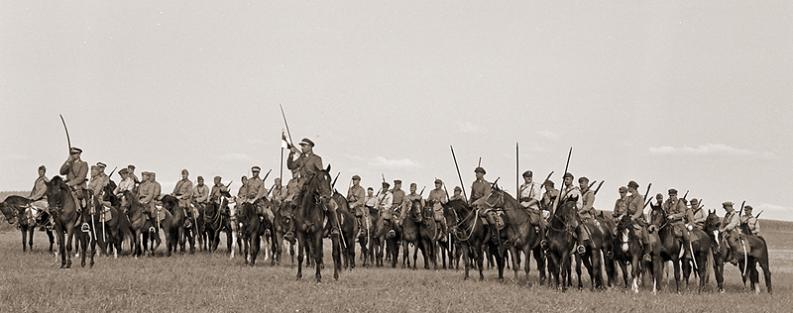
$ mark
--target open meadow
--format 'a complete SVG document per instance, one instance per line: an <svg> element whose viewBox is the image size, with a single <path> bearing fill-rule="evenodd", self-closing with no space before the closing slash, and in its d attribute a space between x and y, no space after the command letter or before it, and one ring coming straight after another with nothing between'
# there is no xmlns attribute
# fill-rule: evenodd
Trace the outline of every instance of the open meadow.
<svg viewBox="0 0 793 313"><path fill-rule="evenodd" d="M60 270L54 257L46 253L46 235L37 231L33 253L22 253L19 232L5 223L0 231L0 256L3 266L0 286L0 311L19 312L77 311L194 312L235 312L252 311L275 312L515 312L520 311L561 312L789 312L792 305L793 271L793 223L765 221L764 231L771 246L772 266L775 294L755 294L744 290L737 269L730 265L727 269L727 294L713 293L713 286L701 296L692 291L678 295L665 290L655 295L645 289L636 295L620 287L598 292L571 290L564 293L536 284L536 271L529 277L533 287L528 287L523 276L517 283L508 272L504 283L497 282L495 271L489 271L484 282L475 280L463 281L462 272L451 270L415 270L383 268L358 268L351 272L344 272L338 281L333 281L330 266L325 267L323 283L317 285L310 274L301 281L295 281L295 269L289 265L288 257L285 265L274 267L261 260L254 268L245 266L241 258L230 259L224 254L208 255L202 254L167 257L119 258L98 257L94 268L80 268L78 261L72 269ZM330 264L328 253L325 264Z"/></svg>

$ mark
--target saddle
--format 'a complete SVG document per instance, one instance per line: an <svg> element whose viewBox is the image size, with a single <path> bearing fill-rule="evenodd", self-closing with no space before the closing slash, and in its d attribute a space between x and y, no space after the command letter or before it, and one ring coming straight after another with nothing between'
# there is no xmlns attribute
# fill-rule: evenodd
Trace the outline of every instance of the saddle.
<svg viewBox="0 0 793 313"><path fill-rule="evenodd" d="M542 213L542 211L534 209L529 208L525 208L528 214L529 218L530 224L534 226L540 226L541 220L543 218Z"/></svg>
<svg viewBox="0 0 793 313"><path fill-rule="evenodd" d="M500 231L504 229L505 227L505 223L502 216L498 214L495 214L496 229ZM480 216L480 220L483 225L489 225L489 224L486 217L484 217Z"/></svg>

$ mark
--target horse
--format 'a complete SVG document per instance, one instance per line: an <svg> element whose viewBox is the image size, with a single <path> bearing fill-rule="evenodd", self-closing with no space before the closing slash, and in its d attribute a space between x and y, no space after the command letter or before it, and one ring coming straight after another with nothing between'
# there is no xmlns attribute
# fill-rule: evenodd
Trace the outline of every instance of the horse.
<svg viewBox="0 0 793 313"><path fill-rule="evenodd" d="M155 216L150 219L147 218L148 207L140 202L136 194L128 190L124 192L124 196L127 200L129 207L127 213L127 218L129 221L129 230L133 235L132 241L133 245L133 256L136 258L146 253L151 256L160 244L159 231L158 229L159 221L152 221L159 218ZM153 241L150 250L148 246L149 240Z"/></svg>
<svg viewBox="0 0 793 313"><path fill-rule="evenodd" d="M354 215L349 208L349 203L345 197L337 191L334 190L332 198L337 206L336 212L337 214L337 220L340 226L341 244L334 243L334 251L337 247L341 248L339 252L341 255L343 263L343 267L351 271L351 270L355 268L355 239L358 232L358 224ZM336 252L333 253L335 259Z"/></svg>
<svg viewBox="0 0 793 313"><path fill-rule="evenodd" d="M438 266L437 259L437 254L439 250L437 242L440 240L442 230L440 224L436 222L434 208L429 206L421 208L419 203L419 210L420 214L418 215L419 221L419 246L414 249L414 267L415 265L415 255L418 251L416 248L422 248L421 252L424 258L424 268L429 270L429 264L427 258L432 264L433 270L437 270Z"/></svg>
<svg viewBox="0 0 793 313"><path fill-rule="evenodd" d="M94 223L92 226L96 225L97 241L99 244L102 254L107 255L113 254L116 259L119 253L123 252L122 244L124 237L129 238L132 243L133 234L130 227L129 217L121 212L121 199L113 193L116 187L114 182L111 179L103 189L100 197L94 197L93 203L96 214L93 215ZM106 202L111 203L109 207L104 206L101 202ZM106 219L106 215L110 215L110 219Z"/></svg>
<svg viewBox="0 0 793 313"><path fill-rule="evenodd" d="M601 289L605 287L602 270L604 266L601 262L606 261L612 250L612 245L613 239L608 226L604 226L600 219L593 219L587 220L582 220L578 227L586 227L589 233L590 239L590 244L585 246L584 254L575 253L577 279L579 289L583 289L581 264L585 266L590 277L591 285L590 291L596 288ZM605 264L608 276L608 268L609 264Z"/></svg>
<svg viewBox="0 0 793 313"><path fill-rule="evenodd" d="M273 254L271 261L271 265L279 265L281 261L284 246L283 241L287 241L290 245L289 250L291 258L291 264L294 264L294 254L295 256L294 246L296 242L294 235L294 225L292 216L293 209L291 203L284 203L274 206L275 210L273 212L274 217L272 223L272 234L273 238L271 242Z"/></svg>
<svg viewBox="0 0 793 313"><path fill-rule="evenodd" d="M444 244L442 240L438 244L439 252L439 256L442 262L442 268L447 270L447 257L448 259L448 269L454 268L459 269L459 243L453 239L452 233L447 230L448 235ZM443 204L443 214L446 221L446 225L453 225L457 224L457 217L451 209L445 204Z"/></svg>
<svg viewBox="0 0 793 313"><path fill-rule="evenodd" d="M22 236L22 244L23 252L26 252L29 247L32 252L34 232L37 227L45 227L49 218L49 213L43 211L38 221L32 217L28 218L26 215L26 209L32 201L24 197L15 195L10 195L2 202L0 202L0 208L6 220L10 225L17 224ZM49 240L49 253L53 253L54 237L51 229L44 228Z"/></svg>
<svg viewBox="0 0 793 313"><path fill-rule="evenodd" d="M256 259L261 246L261 237L264 233L265 228L261 217L258 213L256 204L245 202L239 205L237 216L240 222L240 235L242 252L241 254L245 255L245 264L251 266L255 266ZM271 202L266 201L265 205L271 205Z"/></svg>
<svg viewBox="0 0 793 313"><path fill-rule="evenodd" d="M216 202L211 202L206 205L203 216L204 231L202 236L205 236L206 240L206 251L211 254L216 251L220 242L220 232L225 230L227 235L227 249L231 251L231 241L232 237L230 233L228 198L231 196L227 194Z"/></svg>
<svg viewBox="0 0 793 313"><path fill-rule="evenodd" d="M206 204L193 202L191 207L184 208L185 212L188 213L185 219L185 237L190 249L190 254L194 254L196 245L197 245L199 251L203 251L207 250L206 244L207 244L204 221L204 213L206 208Z"/></svg>
<svg viewBox="0 0 793 313"><path fill-rule="evenodd" d="M416 262L419 248L421 250L423 255L425 268L428 268L428 255L429 253L422 244L420 233L420 229L423 218L423 214L421 204L421 200L412 200L405 217L401 222L401 239L402 247L404 251L402 261L402 269L406 266L410 267L410 263L409 258L410 254L409 247L410 243L414 245L413 266L414 271L416 268Z"/></svg>
<svg viewBox="0 0 793 313"><path fill-rule="evenodd" d="M519 202L508 193L500 189L497 185L493 185L490 194L476 201L473 205L485 209L498 209L504 212L503 217L505 225L505 229L499 233L507 239L504 242L505 247L509 249L512 263L512 269L514 273L514 279L518 281L519 273L521 252L527 258L524 267L527 283L530 270L530 257L532 252L535 252L534 257L539 267L543 266L545 256L540 248L540 237L539 230L533 225L528 211L520 206ZM496 264L499 268L499 280L503 279L503 269L505 262L505 258L503 253L495 253ZM540 281L544 280L544 277L540 277Z"/></svg>
<svg viewBox="0 0 793 313"><path fill-rule="evenodd" d="M51 214L55 222L55 233L58 239L59 247L59 253L61 257L61 268L70 268L72 263L71 260L71 241L75 231L76 224L81 220L79 210L82 210L71 193L71 189L60 176L54 176L47 184L47 199ZM86 245L81 245L84 255L86 251ZM81 241L84 236L80 236Z"/></svg>
<svg viewBox="0 0 793 313"><path fill-rule="evenodd" d="M298 197L300 205L296 209L294 216L296 234L299 245L297 279L301 279L304 256L306 249L314 261L315 271L315 278L317 283L321 282L321 269L323 265L323 227L326 217L325 211L332 196L331 183L331 179L329 174L330 166L327 169L318 171L309 177L305 177L306 181ZM334 264L334 279L338 279L339 271L339 264ZM334 263L337 261L334 257Z"/></svg>
<svg viewBox="0 0 793 313"><path fill-rule="evenodd" d="M398 259L399 243L401 242L402 234L401 236L402 229L396 225L393 219L388 220L381 214L376 220L373 234L375 246L375 262L377 267L384 266L384 258L386 262L391 262L391 267L396 268ZM394 216L396 213L392 213Z"/></svg>
<svg viewBox="0 0 793 313"><path fill-rule="evenodd" d="M574 198L569 198L561 203L553 212L548 226L546 239L547 239L548 266L549 274L553 277L555 286L557 289L561 287L562 291L566 291L570 277L570 261L571 255L575 242L574 236L575 232L575 222L577 211L575 200Z"/></svg>
<svg viewBox="0 0 793 313"><path fill-rule="evenodd" d="M631 217L624 214L617 224L616 229L616 237L614 240L614 252L613 259L619 266L622 272L625 289L631 287L634 292L638 293L639 284L638 283L642 268L643 249L640 236L635 228ZM629 282L629 273L626 268L629 264L631 267L630 277L633 279L632 286Z"/></svg>
<svg viewBox="0 0 793 313"><path fill-rule="evenodd" d="M165 217L159 224L165 235L166 241L166 246L167 250L166 255L169 256L177 251L177 243L180 254L184 254L186 250L186 240L187 234L186 222L187 218L185 208L179 206L179 200L175 197L171 195L164 195L161 200L165 212L164 213Z"/></svg>
<svg viewBox="0 0 793 313"><path fill-rule="evenodd" d="M756 293L760 293L759 280L759 273L755 270L758 263L763 270L766 287L769 294L773 293L767 246L765 241L762 237L751 235L742 234L731 236L727 236L720 231L721 221L715 211L709 211L705 224L705 231L711 239L714 262L714 270L717 282L717 286L720 293L724 293L724 263L731 257L731 253L737 253L731 250L731 246L741 245L745 253L736 255L738 260L737 265L745 284L748 275L752 288Z"/></svg>
<svg viewBox="0 0 793 313"><path fill-rule="evenodd" d="M694 228L689 232L690 243L686 244L683 239L675 236L674 231L674 227L670 222L666 211L659 206L657 207L653 206L651 216L651 224L655 225L659 230L659 235L661 242L663 260L672 262L674 267L675 275L676 290L679 294L680 267L682 266L683 274L687 288L690 275L692 271L692 261L694 265L694 269L699 278L698 294L703 290L707 281L707 263L708 257L711 247L710 239L704 231L698 228ZM686 249L691 253L692 259L678 259L681 249Z"/></svg>
<svg viewBox="0 0 793 313"><path fill-rule="evenodd" d="M463 257L465 270L464 273L464 280L468 280L470 269L475 265L479 272L479 281L484 280L483 270L484 256L484 248L489 238L489 229L480 220L479 213L479 209L475 209L469 206L464 200L459 199L450 201L445 205L456 213L453 214L463 217L458 222L450 227L450 231L455 239L461 244L460 246Z"/></svg>

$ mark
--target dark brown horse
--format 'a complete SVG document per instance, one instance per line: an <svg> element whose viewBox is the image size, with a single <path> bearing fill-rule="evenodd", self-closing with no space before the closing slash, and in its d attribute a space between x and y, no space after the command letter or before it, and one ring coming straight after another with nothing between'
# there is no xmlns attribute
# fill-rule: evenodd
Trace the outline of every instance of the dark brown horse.
<svg viewBox="0 0 793 313"><path fill-rule="evenodd" d="M92 217L94 221L91 227L96 227L97 240L102 254L107 255L113 254L116 259L119 254L123 254L122 242L124 238L128 238L132 244L133 240L133 234L130 228L129 218L120 211L121 199L112 193L116 187L115 183L111 180L102 190L102 194L98 197L94 197L93 205L95 213ZM107 208L102 204L103 200L111 205ZM130 243L130 247L135 246Z"/></svg>
<svg viewBox="0 0 793 313"><path fill-rule="evenodd" d="M491 193L475 202L474 205L484 209L498 209L504 212L503 217L505 225L505 229L500 232L502 237L507 240L502 241L509 250L511 256L514 279L518 281L518 274L520 267L519 261L522 254L527 258L524 267L527 283L530 270L530 257L532 252L535 252L534 256L539 268L542 267L544 262L544 255L540 249L536 249L540 246L540 236L539 231L531 222L531 217L528 211L522 208L517 200L505 191L499 189L498 186L494 185ZM499 271L499 279L503 279L503 266L505 262L502 252L494 254L497 266L500 266ZM544 277L539 278L542 281ZM500 262L498 258L502 259Z"/></svg>
<svg viewBox="0 0 793 313"><path fill-rule="evenodd" d="M675 285L675 292L680 293L681 270L681 253L684 246L682 237L675 236L674 231L674 227L668 217L666 212L661 205L656 206L651 206L651 213L650 224L655 226L660 240L660 247L661 257L664 262L671 262L673 266Z"/></svg>
<svg viewBox="0 0 793 313"><path fill-rule="evenodd" d="M229 200L230 196L227 192L218 202L211 202L206 205L203 216L204 231L206 239L206 248L209 253L214 253L217 249L220 242L220 231L226 231L227 249L231 250L232 239L230 222L229 221Z"/></svg>
<svg viewBox="0 0 793 313"><path fill-rule="evenodd" d="M358 224L353 213L349 210L349 203L346 198L335 190L334 189L333 199L337 206L336 212L337 214L337 220L340 224L340 235L343 237L338 239L330 238L333 240L337 240L340 242L334 244L333 251L332 253L335 260L337 254L336 249L340 249L337 253L341 255L341 259L339 263L343 263L343 268L350 270L355 269L355 243L356 235L358 232Z"/></svg>
<svg viewBox="0 0 793 313"><path fill-rule="evenodd" d="M405 217L401 222L401 241L403 253L401 268L410 267L410 253L409 246L414 244L413 269L416 269L416 262L418 255L418 250L422 251L425 266L428 266L428 252L421 244L420 231L420 227L422 220L422 215L421 200L413 200L408 208Z"/></svg>
<svg viewBox="0 0 793 313"><path fill-rule="evenodd" d="M321 282L321 269L323 266L323 232L327 214L326 213L327 207L332 196L331 183L331 179L329 174L330 166L327 169L319 171L309 177L304 178L306 180L299 196L299 201L300 205L296 208L294 216L296 234L299 245L298 256L298 264L297 279L301 279L304 258L304 254L307 253L312 257L316 271L315 278L317 282ZM338 279L340 265L334 263L334 279ZM338 261L334 258L334 262Z"/></svg>
<svg viewBox="0 0 793 313"><path fill-rule="evenodd" d="M560 289L560 282L562 291L566 291L570 277L571 255L575 242L574 236L575 230L575 221L577 212L575 199L571 198L563 202L554 210L549 223L546 236L548 244L547 252L548 254L548 269L549 273L554 280L555 287Z"/></svg>
<svg viewBox="0 0 793 313"><path fill-rule="evenodd" d="M52 214L55 221L55 233L58 239L59 249L59 253L61 257L61 268L70 268L72 263L71 260L71 241L76 232L76 224L81 221L79 210L84 211L75 200L71 193L71 189L60 176L54 176L47 184L47 198L51 214ZM81 245L84 256L86 252L86 245ZM79 236L81 241L85 236Z"/></svg>
<svg viewBox="0 0 793 313"><path fill-rule="evenodd" d="M724 292L724 263L729 261L733 258L732 254L736 252L736 256L738 269L745 283L747 277L750 281L751 287L756 293L760 293L759 280L759 273L755 268L759 264L764 273L764 278L767 290L771 294L773 293L767 246L765 241L762 237L743 234L728 236L720 231L721 219L717 216L715 211L709 211L705 225L705 232L710 236L713 246L714 270L717 282L719 292ZM731 251L731 246L736 246L741 247L746 252L740 251Z"/></svg>
<svg viewBox="0 0 793 313"><path fill-rule="evenodd" d="M465 268L464 279L468 280L470 269L475 266L479 272L479 277L480 281L484 280L483 270L484 258L484 251L486 244L490 248L496 245L488 244L490 233L487 227L481 220L479 216L480 210L472 208L464 200L453 200L447 203L447 207L454 211L456 215L460 217L458 222L449 228L454 237L460 244L461 251L463 255L464 264Z"/></svg>
<svg viewBox="0 0 793 313"><path fill-rule="evenodd" d="M12 195L7 197L4 201L0 203L0 210L8 223L12 225L16 224L21 232L22 238L22 244L23 252L26 252L29 247L32 252L34 232L37 227L46 227L49 214L45 212L42 213L38 220L26 216L26 208L30 205L31 201L23 196ZM53 253L54 236L50 228L44 228L49 239L49 252Z"/></svg>
<svg viewBox="0 0 793 313"><path fill-rule="evenodd" d="M282 255L284 250L284 241L287 241L290 245L289 250L291 258L291 264L294 265L294 257L295 253L294 246L296 242L294 234L293 207L290 203L281 203L275 207L274 205L272 228L273 229L272 234L273 238L271 242L273 254L272 265L277 265L281 264Z"/></svg>
<svg viewBox="0 0 793 313"><path fill-rule="evenodd" d="M240 238L242 241L242 253L245 257L245 263L251 266L255 266L256 259L261 246L261 238L265 230L265 226L262 217L258 214L256 204L245 202L238 206L237 216L241 224L240 231ZM272 204L268 201L267 201L266 205Z"/></svg>
<svg viewBox="0 0 793 313"><path fill-rule="evenodd" d="M127 213L127 218L129 221L129 231L133 234L132 238L133 248L132 255L136 258L143 255L148 252L149 255L153 255L153 251L159 246L159 238L157 226L158 222L153 222L147 218L148 208L140 202L136 194L128 190L123 193L129 205ZM149 251L147 241L150 236L157 239L157 246L153 246ZM156 219L157 217L152 218Z"/></svg>
<svg viewBox="0 0 793 313"><path fill-rule="evenodd" d="M165 217L159 224L166 238L166 255L169 256L177 251L177 243L180 254L184 254L186 250L186 231L185 224L186 216L185 209L179 206L179 200L175 197L171 195L164 195L161 200L163 205Z"/></svg>

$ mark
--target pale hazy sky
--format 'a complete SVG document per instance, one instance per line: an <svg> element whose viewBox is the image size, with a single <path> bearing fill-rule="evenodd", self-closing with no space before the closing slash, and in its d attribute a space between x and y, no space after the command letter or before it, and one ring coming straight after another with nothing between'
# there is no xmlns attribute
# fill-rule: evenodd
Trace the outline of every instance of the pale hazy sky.
<svg viewBox="0 0 793 313"><path fill-rule="evenodd" d="M595 206L612 209L617 187L635 178L643 189L652 181L654 194L673 187L705 201L707 209L718 208L723 200L747 201L766 217L793 220L793 195L789 181L793 175L793 1L559 1L532 3L525 1L223 1L91 1L69 2L1 0L0 5L0 167L0 190L30 190L39 164L46 164L53 175L68 153L58 112L66 116L74 145L82 147L88 163L103 161L112 166L136 163L138 171L153 170L169 192L184 166L194 175L234 177L236 188L253 163L278 173L281 121L277 104L284 104L295 139L310 137L317 143L316 152L342 174L339 185L345 190L352 174L362 174L366 186L379 186L380 174L431 188L435 175L459 186L448 147L454 144L467 186L480 156L492 182L497 176L508 190L515 189L515 141L521 144L521 170L532 169L540 177L555 169L557 183L570 145L574 146L570 172L606 182Z"/></svg>

